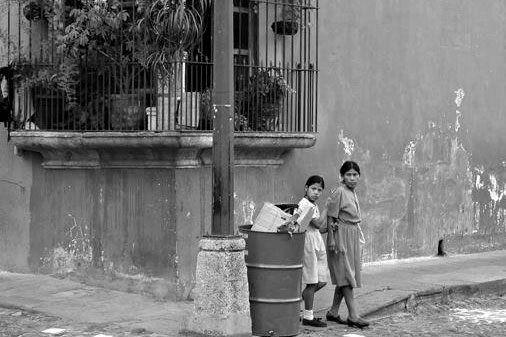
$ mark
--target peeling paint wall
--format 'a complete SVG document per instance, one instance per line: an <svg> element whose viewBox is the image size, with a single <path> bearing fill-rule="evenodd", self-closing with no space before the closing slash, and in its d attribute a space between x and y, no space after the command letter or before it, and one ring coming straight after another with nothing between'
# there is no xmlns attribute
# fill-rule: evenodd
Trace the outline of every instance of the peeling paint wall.
<svg viewBox="0 0 506 337"><path fill-rule="evenodd" d="M161 299L186 299L191 297L195 282L195 272L199 241L202 236L211 232L211 169L207 167L198 169L160 169L52 170L42 168L40 155L34 154L18 158L31 166L29 172L34 182L26 196L24 211L31 216L22 233L5 223L0 224L1 233L6 232L5 238L0 237L2 253L9 249L8 243L19 237L24 249L23 254L18 251L2 255L1 268L13 265L12 271L27 271L68 277L91 284L126 291L148 294ZM263 201L284 202L288 191L289 181L279 176L278 169L270 167L254 168L238 167L235 174L236 186L235 205L236 227L250 223ZM6 188L2 187L2 197L6 200L13 197L5 194ZM11 214L11 218L16 219L20 214ZM3 213L8 210L0 206Z"/></svg>
<svg viewBox="0 0 506 337"><path fill-rule="evenodd" d="M444 239L446 249L450 254L506 248L505 221L506 145L506 116L504 112L506 85L506 19L506 2L498 0L482 2L468 0L416 1L374 0L357 1L337 0L321 2L320 25L328 28L320 30L319 135L314 151L296 154L293 163L305 163L286 169L298 182L313 173L323 174L332 185L338 184L338 168L345 159L356 160L362 167L362 182L357 191L361 200L367 242L364 248L364 261L432 255L436 254L438 239Z"/></svg>
<svg viewBox="0 0 506 337"><path fill-rule="evenodd" d="M93 284L105 285L121 290L150 293L160 298L177 298L177 244L174 172L161 170L50 170L41 168L40 160L34 164L33 179L38 182L32 187L31 202L32 222L30 228L30 245L29 266L36 272L73 276Z"/></svg>

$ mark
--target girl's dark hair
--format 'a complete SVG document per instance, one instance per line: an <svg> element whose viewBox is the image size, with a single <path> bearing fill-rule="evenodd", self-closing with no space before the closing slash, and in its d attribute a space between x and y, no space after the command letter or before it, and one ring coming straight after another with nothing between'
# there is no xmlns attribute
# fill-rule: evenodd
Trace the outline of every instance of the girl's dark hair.
<svg viewBox="0 0 506 337"><path fill-rule="evenodd" d="M345 161L342 165L340 169L340 172L341 176L344 176L346 172L347 172L352 169L354 169L360 176L360 170L359 166L356 162L352 161Z"/></svg>
<svg viewBox="0 0 506 337"><path fill-rule="evenodd" d="M305 186L309 186L308 187L316 183L322 184L321 185L323 190L325 188L324 181L323 177L322 177L318 175L314 175L310 177L309 177L307 181L306 182Z"/></svg>

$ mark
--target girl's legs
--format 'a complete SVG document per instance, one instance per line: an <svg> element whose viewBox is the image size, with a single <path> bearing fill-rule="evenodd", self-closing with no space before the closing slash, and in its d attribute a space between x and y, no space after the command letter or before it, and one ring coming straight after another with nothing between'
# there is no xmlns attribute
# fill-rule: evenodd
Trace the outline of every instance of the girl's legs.
<svg viewBox="0 0 506 337"><path fill-rule="evenodd" d="M304 301L305 309L306 310L311 310L313 309L314 299L314 294L321 289L326 285L326 282L319 282L316 284L307 284L305 288L302 293L302 297Z"/></svg>
<svg viewBox="0 0 506 337"><path fill-rule="evenodd" d="M314 297L314 293L316 292L317 286L319 284L307 284L305 288L302 293L302 297L304 301L304 306L305 310L311 310L313 309Z"/></svg>
<svg viewBox="0 0 506 337"><path fill-rule="evenodd" d="M356 321L359 317L357 314L354 299L353 288L350 286L344 286L339 288L345 300L348 310L349 316L348 314L348 319L353 320L351 321Z"/></svg>
<svg viewBox="0 0 506 337"><path fill-rule="evenodd" d="M316 286L315 292L319 291L321 289L326 286L327 283L325 282L318 282Z"/></svg>
<svg viewBox="0 0 506 337"><path fill-rule="evenodd" d="M327 326L326 323L320 321L320 319L315 319L313 312L314 295L316 291L320 290L327 283L321 282L314 284L307 284L305 288L302 293L302 295L304 302L304 307L303 324L312 326L323 327Z"/></svg>
<svg viewBox="0 0 506 337"><path fill-rule="evenodd" d="M351 286L344 286L341 290L344 296L348 309L349 314L347 322L348 326L355 326L359 328L363 328L369 326L369 322L363 319L357 314L354 300L353 289Z"/></svg>
<svg viewBox="0 0 506 337"><path fill-rule="evenodd" d="M341 302L343 298L343 294L340 287L336 285L334 293L333 301L332 306L328 313L334 317L337 317L339 313L339 310Z"/></svg>

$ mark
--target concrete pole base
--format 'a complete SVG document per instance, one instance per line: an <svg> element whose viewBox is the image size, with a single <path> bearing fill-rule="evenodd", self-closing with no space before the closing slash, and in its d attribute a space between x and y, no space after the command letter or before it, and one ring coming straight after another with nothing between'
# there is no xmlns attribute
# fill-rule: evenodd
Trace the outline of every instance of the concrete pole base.
<svg viewBox="0 0 506 337"><path fill-rule="evenodd" d="M182 333L187 335L216 336L251 336L251 322L249 304L249 293L246 267L244 258L245 240L239 236L232 237L204 237L199 244L200 250L197 259L195 296L194 303L194 312L183 324Z"/></svg>

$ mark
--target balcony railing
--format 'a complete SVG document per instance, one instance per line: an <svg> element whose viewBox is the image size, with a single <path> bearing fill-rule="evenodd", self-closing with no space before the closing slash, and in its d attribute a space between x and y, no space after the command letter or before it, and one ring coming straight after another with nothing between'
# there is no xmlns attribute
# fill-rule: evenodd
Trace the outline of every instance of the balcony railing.
<svg viewBox="0 0 506 337"><path fill-rule="evenodd" d="M212 131L213 63L212 36L213 28L212 1L174 1L148 0L126 1L98 0L7 0L0 6L0 42L2 53L0 66L9 69L8 82L14 89L11 128L15 130L78 131ZM318 0L270 0L260 1L234 0L234 33L235 128L237 132L315 132L317 119L318 69L317 56ZM183 10L183 16L175 16L176 10Z"/></svg>

